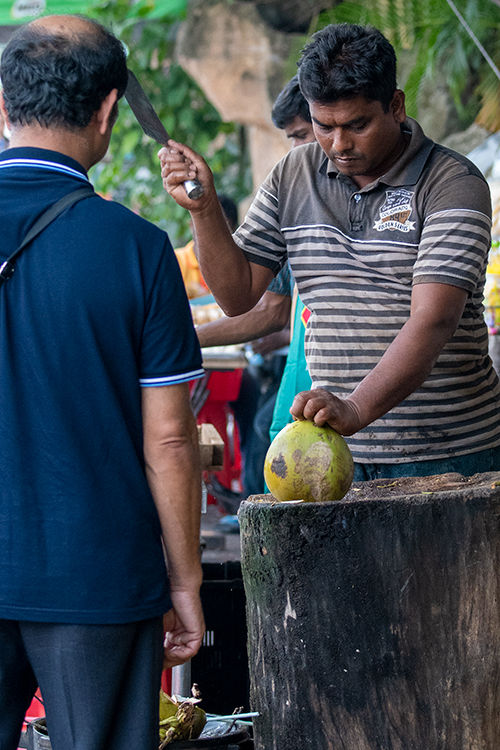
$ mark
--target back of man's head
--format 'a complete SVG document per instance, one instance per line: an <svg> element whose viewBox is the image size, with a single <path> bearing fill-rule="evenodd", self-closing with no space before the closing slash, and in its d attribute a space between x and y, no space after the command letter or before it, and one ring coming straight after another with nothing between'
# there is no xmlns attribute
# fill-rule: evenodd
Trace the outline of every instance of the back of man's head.
<svg viewBox="0 0 500 750"><path fill-rule="evenodd" d="M311 42L303 49L299 63L299 79L301 91L309 102L328 104L341 100L362 96L371 101L380 101L386 113L397 87L396 78L396 56L392 46L379 30L354 24L341 23L329 25L313 35Z"/></svg>
<svg viewBox="0 0 500 750"><path fill-rule="evenodd" d="M23 126L37 124L46 128L55 127L70 129L86 127L112 89L118 89L118 99L123 95L127 82L126 54L120 41L100 24L90 19L77 16L50 16L28 24L16 31L2 53L0 69L5 106L9 116L10 124Z"/></svg>
<svg viewBox="0 0 500 750"><path fill-rule="evenodd" d="M298 116L306 122L311 122L311 118L308 103L305 99L300 89L298 75L295 75L285 86L276 99L271 112L273 124L280 129L285 129Z"/></svg>

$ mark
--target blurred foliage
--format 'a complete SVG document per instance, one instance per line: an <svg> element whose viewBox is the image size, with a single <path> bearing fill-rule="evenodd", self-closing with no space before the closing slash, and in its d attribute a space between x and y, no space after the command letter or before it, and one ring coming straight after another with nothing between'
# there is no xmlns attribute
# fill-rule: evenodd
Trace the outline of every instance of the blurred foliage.
<svg viewBox="0 0 500 750"><path fill-rule="evenodd" d="M205 156L214 173L217 190L227 194L238 202L252 191L248 150L243 127L230 123L224 123L197 85L174 60L174 49L176 34L186 12L185 0L102 0L91 5L87 12L111 28L127 46L129 66L136 73L166 128L173 138L186 143ZM445 85L454 102L458 121L463 130L475 121L493 132L500 129L500 82L446 0L344 0L321 14L311 23L310 34L330 23L348 22L374 25L388 37L399 55L403 52L411 62L410 71L404 84L408 113L416 118L423 84ZM93 170L92 178L98 190L108 194L167 230L176 245L183 244L189 237L189 215L174 202L162 188L157 153L159 146L143 134L126 102L122 100L107 159ZM500 8L495 0L455 0L456 6L497 66L500 67ZM301 47L309 38L297 36L296 56L288 61L289 77L294 74Z"/></svg>
<svg viewBox="0 0 500 750"><path fill-rule="evenodd" d="M461 23L446 0L346 0L320 15L312 24L311 33L330 23L348 22L373 25L381 30L393 44L397 54L404 50L412 55L412 66L410 74L404 84L408 115L415 117L418 113L419 94L424 81L439 84L445 83L453 100L461 126L465 130L474 120L491 131L500 130L500 82L474 42ZM494 0L455 0L455 5L497 67L500 67L500 9Z"/></svg>
<svg viewBox="0 0 500 750"><path fill-rule="evenodd" d="M86 13L113 30L127 47L128 65L138 78L171 137L190 146L206 158L214 174L216 188L238 202L249 194L252 188L248 152L243 128L232 123L224 123L216 110L208 101L199 87L174 60L174 47L177 31L185 10L185 0L160 0L156 4L151 0L105 0L89 7ZM190 239L189 214L178 206L163 189L157 152L161 146L144 135L124 97L119 104L119 114L105 160L92 169L91 178L97 190L112 197L167 231L175 247Z"/></svg>

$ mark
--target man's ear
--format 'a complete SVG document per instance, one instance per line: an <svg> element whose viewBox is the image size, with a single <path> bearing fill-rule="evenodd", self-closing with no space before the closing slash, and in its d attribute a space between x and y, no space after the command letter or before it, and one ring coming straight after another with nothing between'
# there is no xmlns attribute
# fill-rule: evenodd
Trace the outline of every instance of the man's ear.
<svg viewBox="0 0 500 750"><path fill-rule="evenodd" d="M404 122L406 118L405 99L405 93L401 90L397 89L394 94L393 98L390 105L390 110L392 113L396 122L400 123Z"/></svg>
<svg viewBox="0 0 500 750"><path fill-rule="evenodd" d="M7 126L8 128L9 126L9 120L7 111L5 107L4 97L3 95L3 91L1 91L0 94L0 111ZM0 135L1 137L1 132Z"/></svg>
<svg viewBox="0 0 500 750"><path fill-rule="evenodd" d="M97 122L99 126L99 131L101 135L105 135L110 130L114 123L115 115L113 109L117 101L118 90L114 88L110 92L103 101L100 108L96 114Z"/></svg>

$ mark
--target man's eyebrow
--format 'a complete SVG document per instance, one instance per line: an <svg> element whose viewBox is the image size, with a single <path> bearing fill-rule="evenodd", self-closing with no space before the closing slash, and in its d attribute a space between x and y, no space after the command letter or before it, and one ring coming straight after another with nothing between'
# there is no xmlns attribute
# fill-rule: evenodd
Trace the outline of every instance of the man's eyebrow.
<svg viewBox="0 0 500 750"><path fill-rule="evenodd" d="M337 125L337 127L347 127L354 126L364 123L362 122L366 122L370 119L367 115L362 115L357 118L355 118L347 122ZM329 128L334 127L334 125L323 123L313 116L312 115L312 120L321 127Z"/></svg>

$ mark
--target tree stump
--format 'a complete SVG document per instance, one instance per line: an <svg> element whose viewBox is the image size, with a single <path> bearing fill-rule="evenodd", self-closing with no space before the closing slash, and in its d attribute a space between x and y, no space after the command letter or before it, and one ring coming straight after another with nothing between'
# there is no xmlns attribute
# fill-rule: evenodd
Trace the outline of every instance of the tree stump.
<svg viewBox="0 0 500 750"><path fill-rule="evenodd" d="M496 750L500 745L500 471L467 478L459 474L355 483L344 500L336 503L272 503L272 495L254 496L241 505L242 576L246 590L249 658L252 709L261 713L254 721L256 750Z"/></svg>

